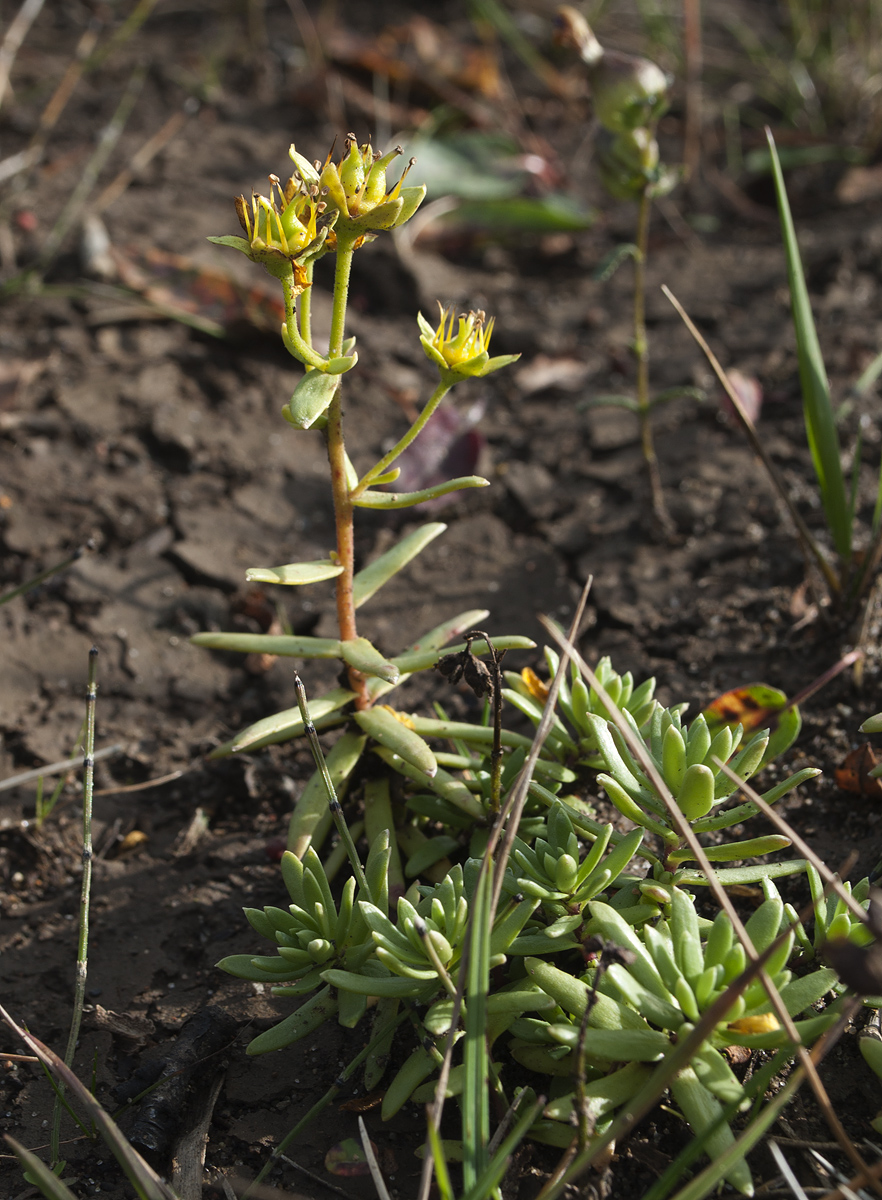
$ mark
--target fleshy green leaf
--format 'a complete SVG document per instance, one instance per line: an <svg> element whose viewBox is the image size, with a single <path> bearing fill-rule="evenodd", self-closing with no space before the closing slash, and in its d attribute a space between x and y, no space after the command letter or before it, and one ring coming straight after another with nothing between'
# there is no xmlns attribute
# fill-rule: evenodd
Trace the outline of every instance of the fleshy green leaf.
<svg viewBox="0 0 882 1200"><path fill-rule="evenodd" d="M228 743L231 751L238 752L248 749L253 750L302 735L304 731L304 723L298 706L272 715L249 726ZM314 724L337 712L354 699L354 693L338 687L310 702L310 715ZM220 747L212 753L217 756L224 747Z"/></svg>
<svg viewBox="0 0 882 1200"><path fill-rule="evenodd" d="M338 376L319 370L312 370L307 373L297 386L288 404L283 407L282 414L286 421L298 429L303 430L309 429L327 410L332 401L339 384Z"/></svg>
<svg viewBox="0 0 882 1200"><path fill-rule="evenodd" d="M214 650L309 658L342 658L341 641L337 639L276 635L204 632L190 637L191 644Z"/></svg>
<svg viewBox="0 0 882 1200"><path fill-rule="evenodd" d="M355 714L355 719L364 732L431 778L437 773L438 765L434 754L428 744L415 732L400 720L394 713L383 707L375 707Z"/></svg>
<svg viewBox="0 0 882 1200"><path fill-rule="evenodd" d="M343 566L330 560L316 560L318 561L294 563L270 568L257 567L246 570L246 582L258 582L288 585L304 585L322 581L336 577L343 572Z"/></svg>
<svg viewBox="0 0 882 1200"><path fill-rule="evenodd" d="M401 672L394 663L388 661L365 637L355 637L357 638L341 641L341 656L348 665L366 675L374 676L393 684L399 683Z"/></svg>
<svg viewBox="0 0 882 1200"><path fill-rule="evenodd" d="M436 522L427 524L411 532L393 547L355 575L353 583L353 595L355 607L358 608L368 600L395 574L401 570L427 546L447 528L446 524Z"/></svg>
<svg viewBox="0 0 882 1200"><path fill-rule="evenodd" d="M246 1052L250 1057L281 1049L311 1034L337 1012L338 1003L329 986L325 986L317 993L277 1025L254 1038L248 1045Z"/></svg>
<svg viewBox="0 0 882 1200"><path fill-rule="evenodd" d="M725 862L761 856L788 847L791 843L790 839L783 835L774 834L732 843L723 843L716 846L704 847L705 854L710 862ZM670 854L668 860L676 862L688 861L694 858L694 854L687 846Z"/></svg>
<svg viewBox="0 0 882 1200"><path fill-rule="evenodd" d="M220 236L210 236L206 239L211 243L234 248L251 257L251 247L249 242L244 238L234 235L224 235Z"/></svg>

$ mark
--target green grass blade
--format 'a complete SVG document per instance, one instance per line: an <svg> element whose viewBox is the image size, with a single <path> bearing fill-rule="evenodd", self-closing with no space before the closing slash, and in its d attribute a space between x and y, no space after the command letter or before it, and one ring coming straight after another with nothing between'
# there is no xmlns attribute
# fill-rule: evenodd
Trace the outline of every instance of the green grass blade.
<svg viewBox="0 0 882 1200"><path fill-rule="evenodd" d="M94 543L90 542L80 547L71 555L36 575L32 578L4 593L0 594L0 606L4 605L19 596L36 587L41 583L63 570L78 560L89 549L94 549Z"/></svg>
<svg viewBox="0 0 882 1200"><path fill-rule="evenodd" d="M466 994L464 1066L465 1082L461 1099L463 1128L463 1183L466 1191L470 1190L487 1168L489 1139L489 1066L486 1041L486 1009L489 979L491 929L490 910L492 895L492 860L485 859L471 906L472 940Z"/></svg>
<svg viewBox="0 0 882 1200"><path fill-rule="evenodd" d="M849 519L850 527L853 528L857 501L863 443L862 432L859 428L855 449L853 454L849 496Z"/></svg>
<svg viewBox="0 0 882 1200"><path fill-rule="evenodd" d="M428 1147L427 1151L433 1158L435 1177L438 1189L442 1200L455 1200L455 1196L440 1135L434 1126L430 1109L427 1123L428 1129Z"/></svg>
<svg viewBox="0 0 882 1200"><path fill-rule="evenodd" d="M534 1122L539 1116L544 1105L544 1097L529 1105L512 1130L499 1146L484 1173L477 1181L474 1187L461 1200L481 1200L493 1194L493 1189L498 1186L504 1175L512 1156Z"/></svg>
<svg viewBox="0 0 882 1200"><path fill-rule="evenodd" d="M6 1134L5 1139L14 1152L28 1176L30 1182L34 1183L48 1200L76 1200L74 1193L52 1172L48 1166L33 1153L12 1137Z"/></svg>
<svg viewBox="0 0 882 1200"><path fill-rule="evenodd" d="M824 511L837 553L844 568L850 564L852 552L852 533L846 485L840 457L840 444L829 393L829 386L813 318L793 222L780 164L772 135L768 132L774 181L783 235L798 354L806 431L814 467L819 484Z"/></svg>

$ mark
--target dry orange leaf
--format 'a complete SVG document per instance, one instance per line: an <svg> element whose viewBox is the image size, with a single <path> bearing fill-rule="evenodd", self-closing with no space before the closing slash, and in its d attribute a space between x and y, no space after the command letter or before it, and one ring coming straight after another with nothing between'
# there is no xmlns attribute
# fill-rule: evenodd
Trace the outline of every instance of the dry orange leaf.
<svg viewBox="0 0 882 1200"><path fill-rule="evenodd" d="M835 770L836 782L840 789L858 795L875 798L882 796L882 780L870 777L870 773L876 766L878 761L870 744L864 744L849 753L840 767Z"/></svg>

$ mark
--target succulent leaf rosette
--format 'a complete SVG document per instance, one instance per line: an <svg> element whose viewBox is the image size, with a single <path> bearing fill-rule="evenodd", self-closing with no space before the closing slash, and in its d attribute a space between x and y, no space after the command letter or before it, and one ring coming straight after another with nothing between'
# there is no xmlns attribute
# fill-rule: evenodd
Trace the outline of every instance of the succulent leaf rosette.
<svg viewBox="0 0 882 1200"><path fill-rule="evenodd" d="M516 1057L525 1062L524 1047L533 1044L532 1060L539 1066L540 1046L547 1058L551 1045L565 1048L570 1072L574 1069L572 1056L581 1054L590 1077L586 1092L596 1114L609 1119L614 1109L632 1098L650 1075L636 1065L660 1063L744 970L748 959L725 912L711 922L699 918L690 894L674 887L667 919L634 929L611 905L591 900L584 933L625 951L622 961L590 969L580 980L539 958L526 959L527 975L558 1004L568 1020L520 1021L511 1030L523 1039L512 1047ZM673 1096L696 1135L721 1122L705 1144L711 1158L724 1153L735 1139L729 1124L721 1120L725 1104L744 1110L751 1102L721 1051L731 1044L767 1049L788 1045L787 1035L772 1010L772 1001L760 980L754 979L739 995L691 1060L671 1081ZM796 979L786 967L795 942L782 902L772 884L766 885L766 900L747 922L746 930L756 951L761 954L780 938L766 963L766 971L790 1016L797 1017L822 998L836 984L836 972L828 967ZM556 1122L569 1124L578 1106L573 1092L548 1105L540 1132L549 1142L559 1138ZM832 1008L795 1023L804 1044L811 1044L836 1018L836 1010ZM753 1187L746 1161L738 1159L726 1177L743 1194L752 1195ZM629 1063L628 1077L612 1069L614 1063Z"/></svg>
<svg viewBox="0 0 882 1200"><path fill-rule="evenodd" d="M644 744L648 755L681 812L696 833L706 833L739 824L758 810L748 802L714 815L713 810L737 791L740 781L748 780L761 768L769 743L770 730L759 730L742 743L742 727L724 725L712 735L705 717L701 714L687 726L681 722L682 705L669 709L657 706L648 725L641 730L627 709L622 715ZM589 717L605 769L598 777L610 800L624 816L657 835L664 843L668 868L674 869L694 855L671 824L667 806L616 726L595 715ZM711 861L722 862L768 854L791 844L784 835L777 834L705 848ZM768 790L762 798L770 805L818 772L808 767ZM738 779L733 781L716 763L725 763ZM804 870L804 860L794 860L793 870Z"/></svg>
<svg viewBox="0 0 882 1200"><path fill-rule="evenodd" d="M559 691L556 717L548 736L548 743L563 761L575 755L579 763L600 769L604 765L592 716L607 720L608 715L602 700L593 687L588 686L574 666L569 682L563 678ZM639 729L643 730L659 705L654 696L656 679L650 678L637 685L630 671L621 676L613 669L609 656L603 656L594 668L597 679L617 708L628 712ZM528 667L519 673L505 671L504 676L508 686L503 693L506 700L538 726L550 687ZM560 661L557 652L546 646L544 652L549 678L555 677Z"/></svg>

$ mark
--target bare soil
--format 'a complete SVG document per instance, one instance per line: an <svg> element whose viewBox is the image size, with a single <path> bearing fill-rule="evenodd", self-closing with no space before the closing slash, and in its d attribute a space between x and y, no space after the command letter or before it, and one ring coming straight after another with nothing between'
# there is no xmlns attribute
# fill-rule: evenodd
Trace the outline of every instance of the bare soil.
<svg viewBox="0 0 882 1200"><path fill-rule="evenodd" d="M199 629L264 629L278 602L295 632L333 633L331 585L272 597L245 591L245 567L325 556L333 529L321 439L294 433L278 416L298 377L264 304L255 323L224 306L222 338L157 315L135 297L86 284L73 238L67 240L39 289L6 294L0 331L0 587L14 587L91 539L95 547L63 573L1 609L0 779L68 756L82 724L88 648L99 647L98 747L120 746L98 764L88 1011L75 1066L113 1109L137 1069L165 1063L187 1021L212 1005L232 1020L220 1043L200 1057L197 1084L224 1076L210 1125L205 1178L252 1178L270 1148L324 1093L367 1036L333 1026L270 1059L248 1059L243 1047L287 1006L215 970L219 957L257 947L240 908L280 902L276 847L312 762L299 744L219 762L204 756L243 724L295 703L289 661L263 669L188 645ZM759 465L723 409L700 353L658 287L669 284L725 363L762 383L761 435L813 528L822 528L805 441L784 264L770 189L760 180L737 210L707 184L674 196L653 223L648 295L653 387L703 386L707 401L677 400L657 411L658 457L677 534L666 540L653 519L634 417L620 408L586 408L586 397L632 391L630 267L599 283L591 274L614 246L632 237L634 211L605 200L590 170L587 100L554 97L506 51L503 99L473 101L499 116L517 95L525 150L543 153L570 191L599 209L596 224L581 234L462 235L398 250L388 236L361 251L353 287L352 323L362 358L346 397L350 452L365 467L406 427L406 407L432 383L413 317L441 301L496 314L493 352L523 354L518 366L463 389L459 407L485 406L471 445L493 487L463 494L440 512L449 530L364 610L363 630L387 653L399 652L425 629L466 608L489 608L488 631L540 637L539 612L565 622L588 575L595 578L580 648L591 661L608 653L619 670L658 677L660 698L700 707L725 689L762 680L796 694L858 637L823 611L812 620L802 553ZM115 248L135 262L158 250L261 288L260 269L204 240L237 229L231 198L283 167L288 143L322 158L340 128L328 116L328 94L361 138L371 129L370 78L344 68L342 92L312 73L287 6L265 4L266 40L238 6L160 3L139 33L83 79L53 131L41 166L6 203L6 258L28 267L77 182L134 69L146 63L144 86L102 185L193 95L180 131L104 215ZM79 892L81 784L72 776L54 813L38 828L33 784L0 792L2 1004L44 1041L62 1050L69 1025ZM875 393L858 399L848 390L880 347L882 202L838 203L833 192L844 167L819 166L789 177L813 300L847 445L865 416L861 511L869 512L880 439ZM840 792L832 773L859 740L858 724L879 708L873 613L862 690L846 672L804 706L804 731L780 770L817 764L826 774L782 806L798 830L834 866L856 849L855 880L880 858L879 800ZM85 5L49 3L20 51L0 120L3 158L25 148L86 27ZM334 1143L357 1134L353 1083L290 1150L295 1160L272 1177L288 1194L370 1196L370 1181L329 1176L323 1158ZM683 1141L682 1129L662 1114L620 1149L605 1180L584 1184L623 1198L640 1196ZM46 1144L51 1093L33 1067L3 1062L0 1127L40 1151ZM851 1136L863 1139L882 1098L848 1035L825 1073ZM365 1113L395 1196L414 1196L423 1115L412 1106L389 1127ZM67 1174L78 1196L128 1194L108 1153L66 1129ZM341 5L338 26L354 39L409 20L419 7ZM411 514L361 520L357 553L365 563L417 522ZM506 1196L532 1196L554 1160L541 1148L525 1148L506 1184ZM463 5L436 5L431 18L459 45L478 45ZM807 1096L787 1113L791 1134L830 1140ZM402 694L402 705L427 712L441 685L433 678ZM28 1195L13 1159L1 1157L0 1194ZM196 1119L201 1092L196 1085L172 1118L176 1133ZM394 98L400 110L439 103L413 86ZM575 384L542 383L542 371L565 359ZM334 671L305 665L311 694L331 682ZM665 126L670 157L678 154L679 108ZM327 277L316 286L318 321L328 320ZM711 236L686 223L696 212L716 222ZM757 1177L773 1180L775 1167L758 1155ZM121 790L171 774L175 778L142 790ZM506 665L538 665L537 651Z"/></svg>

